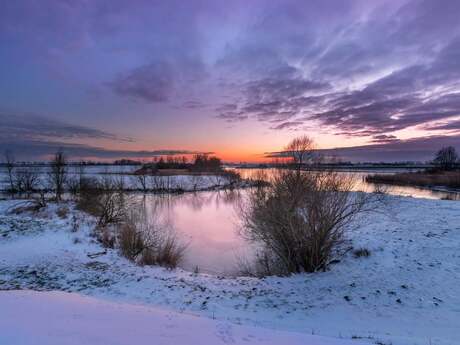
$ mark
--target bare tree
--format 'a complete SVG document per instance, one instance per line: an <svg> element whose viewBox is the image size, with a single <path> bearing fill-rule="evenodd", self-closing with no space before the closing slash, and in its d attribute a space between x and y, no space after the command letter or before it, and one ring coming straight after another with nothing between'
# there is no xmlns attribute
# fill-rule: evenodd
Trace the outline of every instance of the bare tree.
<svg viewBox="0 0 460 345"><path fill-rule="evenodd" d="M84 181L84 188L81 189L77 206L80 209L98 218L97 224L99 228L103 228L110 224L114 224L122 222L126 216L130 197L122 190L118 189L117 183L110 175L105 175L101 181L88 179Z"/></svg>
<svg viewBox="0 0 460 345"><path fill-rule="evenodd" d="M133 180L134 180L134 184L136 187L140 185L141 188L144 193L147 192L148 188L148 176L144 173L140 172L142 173L135 174Z"/></svg>
<svg viewBox="0 0 460 345"><path fill-rule="evenodd" d="M449 146L443 148L438 151L433 162L435 164L441 169L444 170L450 170L454 169L455 165L459 161L459 157L454 147L453 146Z"/></svg>
<svg viewBox="0 0 460 345"><path fill-rule="evenodd" d="M51 170L49 174L49 179L52 187L55 192L56 201L60 201L64 190L65 183L67 178L66 159L62 150L58 150L55 154L51 163Z"/></svg>
<svg viewBox="0 0 460 345"><path fill-rule="evenodd" d="M297 169L300 170L303 164L313 160L314 156L314 150L315 148L314 141L309 137L305 135L294 139L285 147L285 153L290 157L291 157L294 164Z"/></svg>
<svg viewBox="0 0 460 345"><path fill-rule="evenodd" d="M31 193L37 190L38 184L40 180L39 173L31 167L25 167L20 169L16 169L13 176L14 184L14 190L24 193Z"/></svg>
<svg viewBox="0 0 460 345"><path fill-rule="evenodd" d="M335 251L343 241L346 231L353 227L358 216L365 212L370 212L379 207L382 194L374 194L353 192L355 181L352 175L340 173L332 170L312 171L304 171L281 169L274 172L272 177L268 179L269 185L259 187L249 191L246 201L242 203L241 209L243 224L243 235L248 239L258 244L262 249L259 256L258 265L264 267L264 274L285 274L301 272L313 272L327 267ZM300 153L305 151L305 145L295 151Z"/></svg>
<svg viewBox="0 0 460 345"><path fill-rule="evenodd" d="M14 192L15 190L15 184L13 176L14 176L14 172L15 160L14 156L12 152L8 150L6 150L4 154L5 163L7 171L10 186L9 188L10 192Z"/></svg>

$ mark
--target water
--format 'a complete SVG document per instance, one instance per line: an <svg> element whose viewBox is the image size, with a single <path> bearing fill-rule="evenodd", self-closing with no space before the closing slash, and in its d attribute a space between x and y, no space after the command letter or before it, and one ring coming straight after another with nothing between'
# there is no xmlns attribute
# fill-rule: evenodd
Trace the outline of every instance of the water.
<svg viewBox="0 0 460 345"><path fill-rule="evenodd" d="M391 195L405 196L419 198L438 199L460 200L460 191L456 190L451 190L447 188L435 188L437 189L408 186L394 186L386 185L384 188L385 192ZM408 169L383 169L381 170L377 170L361 171L357 172L353 171L341 171L340 174L352 175L355 181L354 190L359 191L371 192L375 190L375 185L366 182L365 177L371 174L392 174L400 172L408 172ZM269 175L275 171L275 169L235 169L244 178L256 178L261 172Z"/></svg>
<svg viewBox="0 0 460 345"><path fill-rule="evenodd" d="M225 275L234 275L239 273L239 266L242 260L250 260L253 252L251 245L244 240L240 234L240 229L237 203L242 197L245 191L218 191L216 192L207 192L189 193L178 195L159 195L149 194L137 197L137 201L143 204L148 214L161 226L168 226L175 230L181 243L187 244L184 259L180 266L186 270Z"/></svg>

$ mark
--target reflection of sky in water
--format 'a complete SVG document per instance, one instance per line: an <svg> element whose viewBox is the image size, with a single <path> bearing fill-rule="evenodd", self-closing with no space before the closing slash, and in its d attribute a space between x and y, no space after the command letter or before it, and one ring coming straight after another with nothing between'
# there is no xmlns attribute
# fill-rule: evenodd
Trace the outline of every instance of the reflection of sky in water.
<svg viewBox="0 0 460 345"><path fill-rule="evenodd" d="M434 190L427 188L422 188L407 186L385 186L384 189L386 193L393 195L409 196L422 198L437 199L447 199L460 200L460 192L450 191L448 189L444 190L441 188ZM399 172L407 172L407 169L399 169L391 170L387 169L385 170L380 170L362 171L352 172L344 171L339 173L352 175L356 181L354 188L354 190L371 192L375 189L374 185L366 183L364 179L367 175L374 174L391 174ZM243 178L250 178L257 177L260 172L269 174L275 170L273 169L235 169L240 173Z"/></svg>
<svg viewBox="0 0 460 345"><path fill-rule="evenodd" d="M194 270L196 266L202 272L221 274L231 274L238 271L238 264L243 257L249 255L249 245L239 236L238 231L237 201L241 192L230 191L226 192L205 192L166 196L146 195L146 207L159 222L172 226L179 235L182 241L188 244L182 267L188 270Z"/></svg>

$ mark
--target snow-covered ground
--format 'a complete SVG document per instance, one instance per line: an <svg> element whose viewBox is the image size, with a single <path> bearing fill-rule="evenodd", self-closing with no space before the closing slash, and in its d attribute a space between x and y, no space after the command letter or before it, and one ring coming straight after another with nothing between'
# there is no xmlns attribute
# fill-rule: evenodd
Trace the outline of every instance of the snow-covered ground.
<svg viewBox="0 0 460 345"><path fill-rule="evenodd" d="M301 274L286 278L226 278L155 267L138 267L119 256L116 251L110 250L104 255L91 258L87 255L104 251L91 235L93 221L85 215L73 210L72 205L62 206L51 205L38 215L8 213L18 201L10 200L0 201L0 290L24 289L69 291L113 302L134 304L140 307L135 307L85 299L73 295L63 300L59 294L43 295L43 301L49 301L51 315L77 319L76 330L85 327L83 312L70 316L60 311L65 305L82 304L82 308L97 309L93 303L110 315L111 308L118 308L130 315L139 313L139 325L146 325L144 316L151 311L166 325L168 312L176 318L179 334L189 328L179 329L182 319L171 311L198 315L215 319L209 320L186 317L191 322L203 323L204 332L218 334L220 329L236 328L235 335L222 341L242 341L245 335L252 334L256 337L278 331L305 334L304 343L323 344L322 340L306 337L313 334L338 339L338 345L352 339L378 344L407 345L460 345L460 202L397 197L390 197L392 215L374 214L348 235L354 246L367 248L372 252L369 258L354 258L350 252L328 271L314 274ZM0 292L0 328L8 319L15 320L21 308L37 310L37 295L6 292ZM24 311L24 328L10 320L23 335L27 332L46 332L32 327L32 317ZM303 341L300 335L275 332L272 338L291 337L275 343L288 344ZM11 317L3 311L12 309L11 300L22 298L24 303L17 301L18 309ZM73 331L59 329L64 323L59 323L50 333L58 335ZM69 207L68 216L61 218L56 215L61 207ZM92 326L102 319L96 314L89 313ZM147 336L151 326L135 328ZM117 314L114 325L128 323ZM155 311L159 306L168 310L165 315Z"/></svg>
<svg viewBox="0 0 460 345"><path fill-rule="evenodd" d="M172 176L145 176L145 184L146 190L197 191L213 190L228 186L231 181L222 175L176 175ZM143 190L144 187L138 177L131 172L134 172L126 168L122 170L117 170L118 166L110 166L106 167L97 167L100 169L95 169L85 170L84 177L91 179L98 180L102 182L109 179L113 183L121 187L125 190ZM46 189L49 185L49 176L46 167L18 167L19 170L24 169L35 170L38 176L35 186L36 189ZM8 190L10 186L8 177L5 168L0 168L0 192ZM68 171L67 182L79 179L77 168L69 167ZM248 185L249 181L240 181L239 186L243 187Z"/></svg>
<svg viewBox="0 0 460 345"><path fill-rule="evenodd" d="M197 345L240 344L273 345L287 344L294 345L357 345L350 340L326 338L319 336L236 325L225 321L219 321L157 308L109 302L67 293L56 292L13 291L0 293L0 344L11 345L34 345L38 344L55 345L129 345L134 344L177 345Z"/></svg>

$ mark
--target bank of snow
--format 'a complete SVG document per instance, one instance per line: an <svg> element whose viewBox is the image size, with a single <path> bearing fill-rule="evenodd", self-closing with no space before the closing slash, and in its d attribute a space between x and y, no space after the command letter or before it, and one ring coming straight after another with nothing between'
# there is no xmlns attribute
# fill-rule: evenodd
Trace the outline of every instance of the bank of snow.
<svg viewBox="0 0 460 345"><path fill-rule="evenodd" d="M112 301L164 308L213 318L219 322L261 327L271 330L294 332L346 339L359 338L379 344L406 345L447 345L460 344L460 202L390 197L392 215L374 214L347 235L355 247L365 247L371 251L370 258L354 258L350 252L327 272L294 275L288 278L225 278L187 272L180 270L170 271L155 267L138 267L120 257L116 251L110 250L98 257L87 256L104 250L91 236L92 222L88 217L70 208L69 215L62 219L56 216L58 206L52 205L39 214L9 214L8 209L18 201L0 201L0 290L23 289L68 291ZM7 319L0 308L1 321Z"/></svg>
<svg viewBox="0 0 460 345"><path fill-rule="evenodd" d="M260 328L236 325L229 323L156 308L103 301L70 293L53 292L11 291L0 293L0 344L11 345L125 345L138 344L173 345L207 345L230 344L281 345L285 344L296 345L357 345L349 340L328 338L298 333L269 330Z"/></svg>

